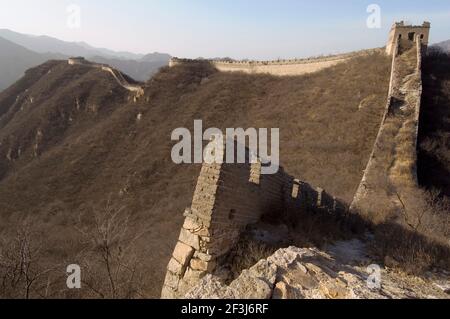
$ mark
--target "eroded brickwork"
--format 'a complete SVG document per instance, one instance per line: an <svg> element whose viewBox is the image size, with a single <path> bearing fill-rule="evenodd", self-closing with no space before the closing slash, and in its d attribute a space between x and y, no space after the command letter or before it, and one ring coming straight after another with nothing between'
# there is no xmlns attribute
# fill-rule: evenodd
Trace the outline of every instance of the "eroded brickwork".
<svg viewBox="0 0 450 319"><path fill-rule="evenodd" d="M179 239L167 268L167 272L161 298L180 298L203 277L215 270L219 260L228 253L235 246L246 227L259 221L263 215L269 214L282 219L289 219L288 212L298 211L312 207L325 209L331 212L342 213L346 211L345 206L321 189L315 189L308 184L295 179L289 175L281 167L277 174L269 175L261 175L261 162L250 163L247 156L246 164L204 164L198 179L191 207L185 210L185 221L180 233Z"/></svg>

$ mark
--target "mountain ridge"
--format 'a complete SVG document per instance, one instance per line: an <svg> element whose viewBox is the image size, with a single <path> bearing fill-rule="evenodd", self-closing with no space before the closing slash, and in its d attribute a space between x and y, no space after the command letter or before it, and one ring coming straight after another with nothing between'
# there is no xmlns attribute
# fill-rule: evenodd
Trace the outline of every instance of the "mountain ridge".
<svg viewBox="0 0 450 319"><path fill-rule="evenodd" d="M0 91L6 88L20 78L27 69L52 59L65 59L71 56L82 56L95 62L108 64L126 74L139 81L146 81L157 72L159 68L168 65L171 56L168 54L155 52L147 54L136 54L128 52L118 52L107 49L93 47L86 43L82 42L68 42L47 36L35 36L19 33L6 29L0 29L0 38L16 45L13 54L6 52L7 45L0 45L0 64L2 77L0 80ZM14 72L7 70L15 68ZM25 61L28 56L29 61Z"/></svg>
<svg viewBox="0 0 450 319"><path fill-rule="evenodd" d="M16 81L22 76L23 76L28 69L39 64L43 63L48 60L60 58L64 58L64 56L57 54L42 54L36 53L1 37L0 38L0 91Z"/></svg>

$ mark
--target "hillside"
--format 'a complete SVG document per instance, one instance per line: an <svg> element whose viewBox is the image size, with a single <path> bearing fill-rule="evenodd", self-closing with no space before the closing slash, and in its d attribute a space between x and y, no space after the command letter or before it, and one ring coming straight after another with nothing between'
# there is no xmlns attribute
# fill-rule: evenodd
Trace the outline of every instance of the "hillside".
<svg viewBox="0 0 450 319"><path fill-rule="evenodd" d="M289 173L313 184L323 186L330 192L349 202L357 188L374 142L385 104L390 72L390 59L380 53L373 53L307 76L287 77L218 73L207 65L190 65L164 69L146 84L145 95L135 103L130 93L121 88L108 73L85 66L69 66L65 61L52 61L28 71L24 78L0 94L0 198L0 224L3 231L13 232L19 220L29 217L47 248L43 253L43 260L74 263L85 246L77 229L80 214L116 210L129 212L131 233L142 234L136 241L136 256L140 256L139 271L146 271L143 290L146 297L159 297L165 269L177 237L183 219L182 212L190 203L200 167L196 165L174 165L170 159L172 130L181 126L192 129L194 119L202 119L205 127L268 127L279 127L281 134L281 163ZM83 290L84 297L90 292Z"/></svg>

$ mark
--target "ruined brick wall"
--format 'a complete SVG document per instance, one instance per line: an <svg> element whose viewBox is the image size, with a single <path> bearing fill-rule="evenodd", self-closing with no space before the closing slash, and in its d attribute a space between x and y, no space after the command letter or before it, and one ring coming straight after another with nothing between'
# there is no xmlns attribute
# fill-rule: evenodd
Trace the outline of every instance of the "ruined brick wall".
<svg viewBox="0 0 450 319"><path fill-rule="evenodd" d="M275 175L261 175L261 162L253 164L249 162L247 157L246 164L204 164L198 179L191 207L185 210L185 221L180 233L179 239L169 263L161 298L180 298L205 275L214 271L219 260L233 249L248 225L257 223L264 214L278 215L280 219L289 218L286 213L310 207L320 207L331 212L343 212L347 209L335 198L329 195L322 189L315 189L306 183L297 180L290 176L281 168Z"/></svg>
<svg viewBox="0 0 450 319"><path fill-rule="evenodd" d="M315 188L289 175L281 168L276 175L261 175L261 164L204 164L200 174L191 207L185 211L185 221L180 234L179 239L169 263L161 298L180 298L205 275L213 272L221 257L228 254L248 225L258 222L264 214L276 214L281 219L289 219L289 214L314 209L321 209L333 214L345 215L349 210L339 200L320 188ZM390 46L392 53L392 71L387 104L375 145L352 205L353 210L370 211L374 208L373 204L381 205L385 209L398 209L399 204L395 197L395 192L417 184L416 164L417 160L416 150L422 88L421 75L422 54L429 39L418 32L412 45L402 46L402 41L395 40L395 44ZM283 62L219 62L230 66L243 65L243 69L257 66L281 66ZM181 63L191 63L196 61L172 59L171 67ZM398 30L391 34L392 39L398 39ZM285 64L294 66L297 62L293 61ZM425 29L430 27L424 24Z"/></svg>

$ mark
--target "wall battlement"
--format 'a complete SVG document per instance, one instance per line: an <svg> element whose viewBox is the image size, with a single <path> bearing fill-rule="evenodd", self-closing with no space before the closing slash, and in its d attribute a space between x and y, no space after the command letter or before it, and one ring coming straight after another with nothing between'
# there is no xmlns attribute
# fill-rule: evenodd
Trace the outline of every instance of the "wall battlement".
<svg viewBox="0 0 450 319"><path fill-rule="evenodd" d="M217 70L224 72L242 72L252 74L270 74L280 76L296 76L316 72L349 60L350 59L357 56L366 55L380 50L378 49L371 50L368 50L345 54L311 58L301 59L262 61L246 61L224 60L200 60L188 59L172 58L168 66L172 67L186 63L193 63L210 62Z"/></svg>

